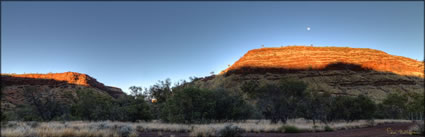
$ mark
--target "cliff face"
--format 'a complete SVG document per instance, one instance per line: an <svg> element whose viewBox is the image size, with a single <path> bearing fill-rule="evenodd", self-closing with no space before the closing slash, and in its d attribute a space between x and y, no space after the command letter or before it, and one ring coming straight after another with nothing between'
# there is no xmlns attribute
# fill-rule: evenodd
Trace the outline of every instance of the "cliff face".
<svg viewBox="0 0 425 137"><path fill-rule="evenodd" d="M49 80L47 79L53 80L59 82L65 82L69 84L72 84L86 86L100 85L102 83L97 82L97 80L85 74L78 73L74 72L67 72L63 73L59 73L39 74L2 74L2 76L10 76L8 77L4 77L5 82L15 82L12 84L28 84L32 85L37 84L37 85L44 84L51 84L49 83L38 83L41 81L37 81L38 79L43 80ZM27 83L19 83L22 82L18 80L21 78L35 79L32 81L28 80Z"/></svg>
<svg viewBox="0 0 425 137"><path fill-rule="evenodd" d="M287 46L289 47L273 48L264 48L251 50L231 66L222 72L222 74L236 72L240 69L249 68L264 68L287 69L299 70L302 69L313 69L318 70L328 68L331 64L335 64L339 63L346 64L358 65L360 68L383 72L391 72L399 75L424 77L424 63L419 61L404 57L391 55L381 51L372 49L360 48L336 47L319 47L297 46ZM337 67L332 69L338 69Z"/></svg>
<svg viewBox="0 0 425 137"><path fill-rule="evenodd" d="M322 92L326 91L334 94L355 95L362 94L367 95L379 101L383 99L386 94L393 92L424 92L424 62L417 61L409 58L391 55L378 50L359 48L333 47L288 46L290 47L256 49L249 51L241 58L228 68L222 71L219 75L205 78L195 83L204 88L229 88L235 90L240 90L240 86L246 81L254 80L263 83L272 83L285 78L300 80L309 84L308 90Z"/></svg>
<svg viewBox="0 0 425 137"><path fill-rule="evenodd" d="M115 98L120 96L124 96L125 94L121 89L114 87L106 86L88 75L74 72L67 72L63 73L36 74L1 74L2 96L2 108L12 108L17 105L24 104L25 100L23 96L25 90L32 87L37 94L45 94L46 91L54 91L56 97L63 101L71 101L64 96L69 93L74 96L76 96L76 91L82 89L90 89L98 92L104 94L109 95Z"/></svg>

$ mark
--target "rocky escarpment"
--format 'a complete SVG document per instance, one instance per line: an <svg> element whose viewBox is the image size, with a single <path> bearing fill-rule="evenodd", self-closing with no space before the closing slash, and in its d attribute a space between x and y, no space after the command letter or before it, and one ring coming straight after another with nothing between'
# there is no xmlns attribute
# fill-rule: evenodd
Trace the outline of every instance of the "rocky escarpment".
<svg viewBox="0 0 425 137"><path fill-rule="evenodd" d="M57 99L64 101L68 101L72 100L66 95L76 96L76 91L83 89L90 89L97 92L117 98L126 94L120 89L115 87L107 86L99 82L95 79L85 74L73 72L66 72L64 73L35 74L1 74L2 98L1 97L2 105L2 109L12 108L17 105L25 104L25 100L24 95L26 90L32 89L31 93L32 92L38 92L35 94L48 94L45 92L52 91L55 95Z"/></svg>
<svg viewBox="0 0 425 137"><path fill-rule="evenodd" d="M289 47L255 49L248 52L241 58L228 68L224 70L218 75L205 78L195 82L200 86L206 88L230 88L236 90L240 90L240 86L246 81L254 80L263 83L271 83L276 82L281 79L292 79L301 80L309 84L308 89L320 92L326 91L335 94L353 95L364 94L369 96L379 101L384 98L386 94L393 92L424 92L424 62L417 61L409 58L391 55L378 50L361 48L335 47L287 46Z"/></svg>
<svg viewBox="0 0 425 137"><path fill-rule="evenodd" d="M424 77L424 63L419 61L404 57L391 55L381 51L372 49L362 48L334 47L322 47L300 46L287 46L289 47L273 48L264 48L251 50L231 66L222 72L227 74L236 73L244 69L255 68L267 68L301 70L310 69L331 69L329 65L339 63L356 65L363 69L368 69L383 72L391 72L400 75ZM333 68L338 69L345 66L340 66L334 65ZM255 73L254 71L249 73Z"/></svg>

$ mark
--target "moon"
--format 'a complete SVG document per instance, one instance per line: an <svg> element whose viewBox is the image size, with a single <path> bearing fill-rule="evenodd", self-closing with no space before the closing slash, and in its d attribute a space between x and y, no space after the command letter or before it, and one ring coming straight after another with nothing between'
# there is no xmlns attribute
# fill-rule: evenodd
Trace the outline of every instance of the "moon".
<svg viewBox="0 0 425 137"><path fill-rule="evenodd" d="M309 27L307 27L307 31L310 31L311 28Z"/></svg>

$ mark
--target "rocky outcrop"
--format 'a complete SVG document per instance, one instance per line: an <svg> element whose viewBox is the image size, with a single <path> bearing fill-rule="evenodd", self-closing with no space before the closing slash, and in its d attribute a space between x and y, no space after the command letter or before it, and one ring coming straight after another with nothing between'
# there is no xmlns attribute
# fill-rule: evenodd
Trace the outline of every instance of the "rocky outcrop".
<svg viewBox="0 0 425 137"><path fill-rule="evenodd" d="M116 87L106 86L95 79L86 74L79 73L73 72L66 72L64 73L35 74L2 74L1 77L2 94L1 101L2 109L11 109L18 105L25 104L26 102L24 95L25 91L31 89L31 92L36 92L36 94L45 95L47 91L52 91L57 99L68 103L72 103L74 97L76 97L76 91L84 89L89 89L96 92L114 97L115 98L126 95L121 89Z"/></svg>
<svg viewBox="0 0 425 137"><path fill-rule="evenodd" d="M265 48L250 50L241 58L228 68L224 70L218 75L204 78L195 82L199 87L212 89L217 88L223 88L235 90L240 90L240 87L244 82L253 80L262 83L273 83L283 79L292 79L304 81L309 85L308 89L315 91L322 92L326 91L336 95L354 95L363 94L380 101L389 93L396 92L424 92L424 62L417 61L409 58L391 55L378 50L361 48L335 47L287 46L289 47L271 48Z"/></svg>
<svg viewBox="0 0 425 137"><path fill-rule="evenodd" d="M261 48L248 51L245 55L220 74L232 73L242 71L241 69L259 68L274 69L299 70L305 70L312 69L316 70L331 69L345 69L346 65L334 65L339 63L344 64L351 64L365 70L371 70L383 72L391 72L399 75L414 76L424 78L424 63L419 61L404 57L391 55L381 51L372 49L362 48L334 47L322 47L300 46L286 46L288 47L272 48Z"/></svg>
<svg viewBox="0 0 425 137"><path fill-rule="evenodd" d="M59 86L69 85L72 86L83 86L95 88L106 92L112 96L115 97L125 94L121 89L114 87L106 86L95 79L85 74L74 72L67 72L63 73L59 73L39 74L2 74L2 85L4 86L21 85L48 85L52 87Z"/></svg>

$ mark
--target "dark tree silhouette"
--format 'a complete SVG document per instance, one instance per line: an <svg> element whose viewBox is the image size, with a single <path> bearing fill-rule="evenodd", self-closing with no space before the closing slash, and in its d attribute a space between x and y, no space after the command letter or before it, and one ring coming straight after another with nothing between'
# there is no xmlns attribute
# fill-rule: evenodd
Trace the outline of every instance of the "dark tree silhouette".
<svg viewBox="0 0 425 137"><path fill-rule="evenodd" d="M61 108L65 105L60 104L57 98L52 90L48 90L40 91L40 93L37 93L37 90L41 90L42 89L32 88L26 88L24 91L24 96L29 103L29 104L37 113L44 121L49 121L56 117L57 116L59 116L63 114L65 109Z"/></svg>

